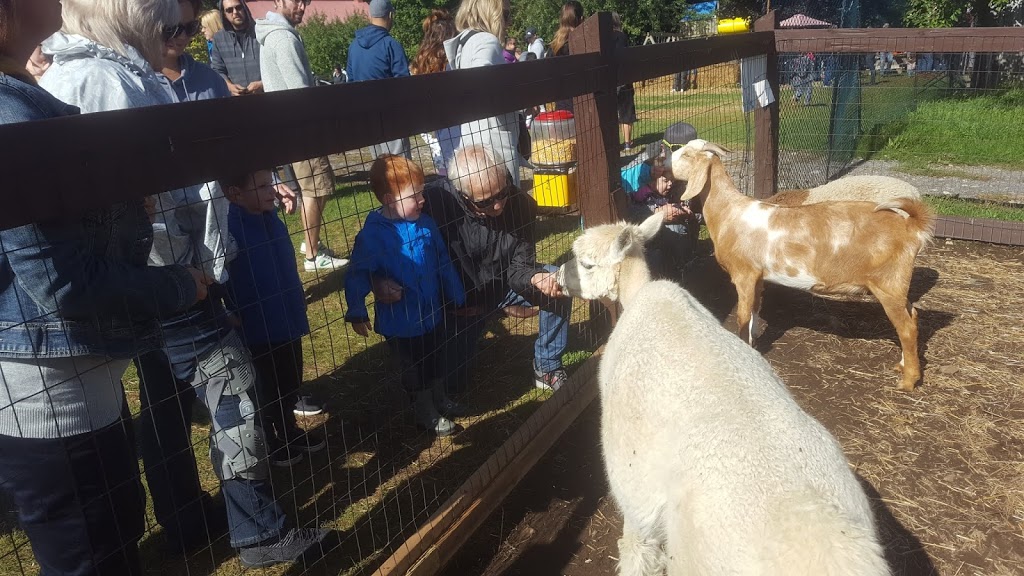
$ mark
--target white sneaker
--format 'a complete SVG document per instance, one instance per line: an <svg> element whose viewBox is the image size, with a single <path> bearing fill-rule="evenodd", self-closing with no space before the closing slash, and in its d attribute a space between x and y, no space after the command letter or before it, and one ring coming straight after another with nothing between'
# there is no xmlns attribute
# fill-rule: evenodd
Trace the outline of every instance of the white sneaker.
<svg viewBox="0 0 1024 576"><path fill-rule="evenodd" d="M338 258L327 254L325 250L321 249L313 259L304 259L304 267L305 271L311 271L329 269L337 270L345 268L349 264L349 260L344 258Z"/></svg>
<svg viewBox="0 0 1024 576"><path fill-rule="evenodd" d="M337 258L337 254L332 250L324 245L322 241L318 241L318 252L326 254L333 258ZM299 253L304 255L306 252L306 245L305 241L300 243Z"/></svg>

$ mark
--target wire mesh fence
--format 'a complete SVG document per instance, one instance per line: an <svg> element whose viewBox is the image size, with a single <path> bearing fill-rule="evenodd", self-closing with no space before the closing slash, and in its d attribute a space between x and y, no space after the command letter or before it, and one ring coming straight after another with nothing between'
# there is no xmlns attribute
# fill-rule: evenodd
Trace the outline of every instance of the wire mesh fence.
<svg viewBox="0 0 1024 576"><path fill-rule="evenodd" d="M341 152L325 129L307 134L313 159L299 160L272 142L303 137L309 124L270 130L249 143L248 154L264 160L206 162L187 187L125 195L114 207L89 206L88 215L23 225L3 231L4 279L21 316L0 326L4 350L0 407L5 465L0 513L0 573L38 574L44 542L108 564L98 568L116 575L138 563L146 573L235 574L253 567L270 574L400 572L430 543L414 538L471 509L502 469L517 466L524 445L548 433L560 410L589 400L586 382L565 377L581 367L606 336L606 316L582 301L560 296L552 273L567 257L582 226L602 223L601 214L636 219L659 209L673 214L667 236L649 252L658 274L678 278L697 244L700 206L678 206L679 185L664 171L667 153L698 136L734 150L725 166L742 191L755 194L757 112L744 103L752 81L762 80L767 37L757 34L710 44L647 46L522 65L519 78L491 88L488 73L446 72L421 81L424 97L398 114L417 128L383 128L383 115L352 128L360 145ZM819 52L812 60L798 48L781 55L780 187L807 187L870 162L907 135L926 106L962 97L976 85L977 54L881 57L867 67L873 53ZM77 517L65 540L81 535L83 513L101 516L103 529L94 542L53 540L54 509ZM364 88L335 86L273 101L320 109L329 118L331 106ZM456 115L448 99L475 79L480 121ZM271 545L294 549L315 542L316 556L273 569ZM596 53L611 39L608 20L582 31L601 41L574 43ZM214 140L183 114L166 125L192 122L203 137L177 146L197 155ZM1013 100L1014 71L979 97ZM182 181L180 164L155 167L154 179ZM121 272L105 285L89 273L114 261ZM125 117L110 115L89 127L117 134ZM948 142L939 141L924 165L947 161ZM507 96L506 91L546 84L534 97ZM620 186L626 192L616 214L611 191ZM151 150L142 145L133 157L143 163ZM515 106L486 104L519 97ZM117 165L100 151L100 164Z"/></svg>

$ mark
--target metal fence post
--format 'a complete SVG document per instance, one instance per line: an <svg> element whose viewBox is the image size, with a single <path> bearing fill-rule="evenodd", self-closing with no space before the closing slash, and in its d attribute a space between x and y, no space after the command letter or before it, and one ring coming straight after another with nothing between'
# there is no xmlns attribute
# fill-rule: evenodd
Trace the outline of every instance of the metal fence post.
<svg viewBox="0 0 1024 576"><path fill-rule="evenodd" d="M779 118L780 82L778 66L778 53L773 42L767 52L766 78L775 98L775 102L766 107L755 109L755 143L754 194L755 198L766 198L777 192L779 151ZM774 32L778 24L777 12L773 10L755 22L754 28L755 32Z"/></svg>

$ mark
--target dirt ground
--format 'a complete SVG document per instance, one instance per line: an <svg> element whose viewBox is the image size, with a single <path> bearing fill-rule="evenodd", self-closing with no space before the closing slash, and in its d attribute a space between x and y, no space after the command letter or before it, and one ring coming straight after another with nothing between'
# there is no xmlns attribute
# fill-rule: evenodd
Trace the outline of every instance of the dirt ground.
<svg viewBox="0 0 1024 576"><path fill-rule="evenodd" d="M939 240L918 259L912 290L918 306L925 375L922 387L912 394L895 391L896 375L890 369L900 358L894 331L876 302L835 302L774 286L767 291L763 311L769 326L758 346L787 383L800 404L837 436L875 506L876 518L895 575L1007 575L1024 573L1024 311L1024 249ZM621 520L606 487L598 440L599 406L595 402L448 566L447 575L614 575ZM712 258L703 258L688 275L686 285L723 319L735 303L734 293Z"/></svg>

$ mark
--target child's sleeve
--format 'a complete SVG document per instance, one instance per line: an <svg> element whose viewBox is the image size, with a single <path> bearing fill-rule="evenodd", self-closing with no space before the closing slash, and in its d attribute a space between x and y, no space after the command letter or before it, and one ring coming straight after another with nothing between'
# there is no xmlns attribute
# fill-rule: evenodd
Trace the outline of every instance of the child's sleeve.
<svg viewBox="0 0 1024 576"><path fill-rule="evenodd" d="M437 259L445 300L453 302L457 306L465 305L465 290L457 269L451 260L447 247L436 223L431 218L428 223L431 240L431 245Z"/></svg>
<svg viewBox="0 0 1024 576"><path fill-rule="evenodd" d="M380 246L368 235L368 230L364 229L357 234L351 255L349 268L346 272L344 286L347 309L345 320L350 323L369 322L369 317L365 302L367 296L372 290L372 274L376 267L374 258L375 252L379 253Z"/></svg>

